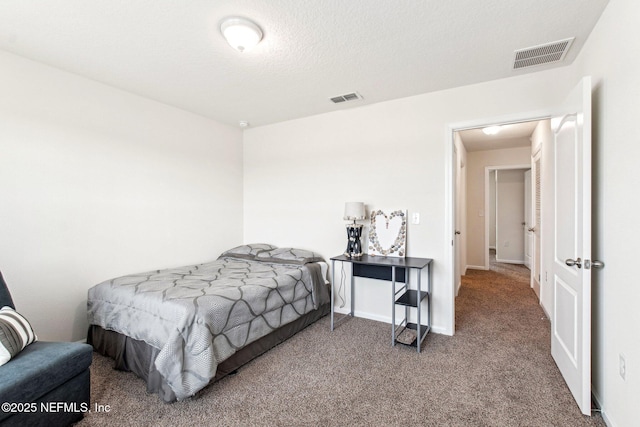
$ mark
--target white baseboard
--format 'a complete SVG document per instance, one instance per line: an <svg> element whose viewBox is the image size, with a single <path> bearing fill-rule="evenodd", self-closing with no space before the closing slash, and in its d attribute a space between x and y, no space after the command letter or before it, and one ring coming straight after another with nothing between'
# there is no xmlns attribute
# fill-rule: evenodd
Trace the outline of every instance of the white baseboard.
<svg viewBox="0 0 640 427"><path fill-rule="evenodd" d="M356 317L363 318L380 322L385 323L391 323L391 319L390 316L384 316L371 313L367 312L359 311L355 310L354 315ZM336 314L345 315L349 313L349 309L339 308L335 307L334 311Z"/></svg>
<svg viewBox="0 0 640 427"><path fill-rule="evenodd" d="M384 316L366 312L358 311L356 310L354 314L356 318L357 317L363 318L376 321L390 324L391 322L391 317L389 316Z"/></svg>
<svg viewBox="0 0 640 427"><path fill-rule="evenodd" d="M540 307L542 308L543 312L549 321L551 321L551 317L547 311L544 306L540 301L539 303Z"/></svg>
<svg viewBox="0 0 640 427"><path fill-rule="evenodd" d="M617 424L607 416L606 412L604 411L602 403L600 398L598 394L594 389L592 385L591 387L592 393L592 398L596 405L599 409L602 417L605 423L608 427L617 427Z"/></svg>
<svg viewBox="0 0 640 427"><path fill-rule="evenodd" d="M539 282L534 278L532 282L532 287L538 299L539 301L540 299L540 288L541 286Z"/></svg>
<svg viewBox="0 0 640 427"><path fill-rule="evenodd" d="M453 335L447 332L446 328L442 327L434 326L432 324L431 331L431 332L439 334L444 335L452 336Z"/></svg>
<svg viewBox="0 0 640 427"><path fill-rule="evenodd" d="M481 270L488 270L490 269L484 266L467 265L466 268L466 269Z"/></svg>
<svg viewBox="0 0 640 427"><path fill-rule="evenodd" d="M502 263L515 264L520 264L524 265L524 259L520 260L510 260L500 259L496 258L496 262Z"/></svg>
<svg viewBox="0 0 640 427"><path fill-rule="evenodd" d="M367 312L358 311L356 310L354 314L356 318L357 317L380 322L384 323L391 324L391 320L390 316L383 316ZM447 332L446 328L439 326L431 325L431 332L444 335L452 335ZM339 309L335 308L335 313L343 315L344 314L348 314L348 310ZM425 311L423 308L423 314Z"/></svg>

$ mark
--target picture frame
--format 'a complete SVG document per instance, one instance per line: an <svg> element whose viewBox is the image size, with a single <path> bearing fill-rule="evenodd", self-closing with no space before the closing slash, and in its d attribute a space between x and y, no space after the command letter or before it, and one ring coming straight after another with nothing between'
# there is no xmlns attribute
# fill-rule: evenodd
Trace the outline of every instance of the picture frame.
<svg viewBox="0 0 640 427"><path fill-rule="evenodd" d="M368 254L372 256L381 256L406 257L407 210L403 209L389 210L375 209L371 211L368 248Z"/></svg>

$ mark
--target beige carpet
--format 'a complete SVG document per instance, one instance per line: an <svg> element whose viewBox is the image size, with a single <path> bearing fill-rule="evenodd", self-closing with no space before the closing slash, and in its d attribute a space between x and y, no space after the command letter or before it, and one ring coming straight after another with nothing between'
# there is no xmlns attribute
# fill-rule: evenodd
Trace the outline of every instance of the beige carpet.
<svg viewBox="0 0 640 427"><path fill-rule="evenodd" d="M173 404L162 404L156 395L147 395L143 382L132 374L112 370L110 360L96 354L92 368L92 400L94 404L109 405L109 412L89 413L78 426L387 426L406 425L429 426L605 426L600 416L586 417L581 415L550 355L549 324L528 285L528 271L520 266L498 265L495 271L470 271L456 300L456 333L453 337L431 334L426 338L421 355L404 346L391 347L390 325L358 318L348 320L333 332L329 332L329 321L326 317L244 367L235 375L210 386L190 400Z"/></svg>

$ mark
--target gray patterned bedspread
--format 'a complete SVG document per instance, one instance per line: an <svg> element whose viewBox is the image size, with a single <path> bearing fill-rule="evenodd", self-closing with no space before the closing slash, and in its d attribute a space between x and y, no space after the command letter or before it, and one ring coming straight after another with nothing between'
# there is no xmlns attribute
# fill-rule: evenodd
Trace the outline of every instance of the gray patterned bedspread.
<svg viewBox="0 0 640 427"><path fill-rule="evenodd" d="M191 396L208 384L215 375L218 364L232 355L239 349L328 302L330 297L318 263L298 265L254 261L223 256L212 262L196 265L130 275L106 281L91 288L88 293L88 322L142 341L160 350L154 365L180 400Z"/></svg>

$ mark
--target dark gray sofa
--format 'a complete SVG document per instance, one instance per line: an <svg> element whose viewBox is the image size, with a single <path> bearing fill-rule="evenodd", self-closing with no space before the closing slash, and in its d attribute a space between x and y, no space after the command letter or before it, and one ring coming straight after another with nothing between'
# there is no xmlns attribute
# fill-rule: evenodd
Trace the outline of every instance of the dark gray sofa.
<svg viewBox="0 0 640 427"><path fill-rule="evenodd" d="M92 360L92 347L82 343L35 341L12 359L0 367L0 404L15 403L15 405L3 405L0 411L0 426L67 426L82 419L84 412L90 409L90 367ZM15 309L9 290L0 272L0 307L9 306Z"/></svg>

